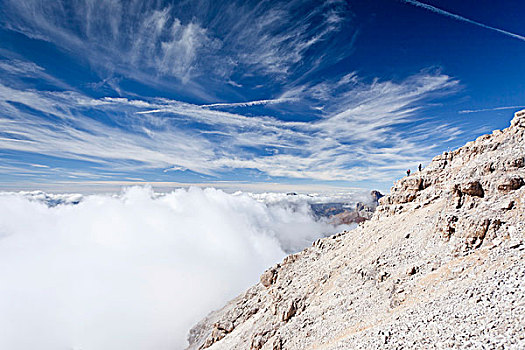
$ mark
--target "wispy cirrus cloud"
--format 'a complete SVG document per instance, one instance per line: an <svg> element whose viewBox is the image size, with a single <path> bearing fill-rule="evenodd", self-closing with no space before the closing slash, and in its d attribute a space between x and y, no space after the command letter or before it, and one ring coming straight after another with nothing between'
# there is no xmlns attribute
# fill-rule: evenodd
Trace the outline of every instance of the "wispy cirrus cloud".
<svg viewBox="0 0 525 350"><path fill-rule="evenodd" d="M185 83L184 89L202 97L213 93L199 85L199 77L204 76L227 83L232 87L245 85L237 81L246 78L246 72L261 74L268 79L276 79L296 72L298 67L307 70L319 65L320 60L312 61L306 57L307 51L317 46L332 45L328 39L348 22L350 14L348 6L342 1L312 1L308 0L247 2L235 1L224 4L206 0L170 4L163 2L108 0L101 1L81 0L72 2L63 0L49 2L41 0L5 0L1 11L4 19L1 26L33 38L48 41L74 55L85 59L98 70L104 80L110 79L115 74L156 86L165 79L175 78ZM163 87L175 88L175 84L164 84Z"/></svg>
<svg viewBox="0 0 525 350"><path fill-rule="evenodd" d="M54 87L67 90L73 90L73 87L65 82L47 73L44 68L32 62L17 58L11 57L12 53L0 48L0 55L4 57L0 61L0 70L2 73L1 82L22 86L24 85L19 83L21 78L30 78L36 81L46 82Z"/></svg>
<svg viewBox="0 0 525 350"><path fill-rule="evenodd" d="M336 80L315 84L297 86L277 99L302 105L306 102L323 107L312 121L284 121L271 116L244 115L221 110L219 106L205 106L167 99L134 99L109 97L97 99L72 91L59 92L20 89L0 84L0 106L3 112L0 118L0 149L90 162L104 171L133 172L142 169L189 171L210 176L225 176L240 169L254 170L266 176L309 179L358 181L363 180L387 181L409 164L419 162L430 156L438 143L455 138L461 131L456 127L423 119L420 109L425 102L456 92L459 82L439 72L422 72L399 82L373 80L367 83L353 73Z"/></svg>
<svg viewBox="0 0 525 350"><path fill-rule="evenodd" d="M250 11L242 11L235 25L225 38L224 43L241 54L236 55L236 60L243 65L247 65L264 73L283 75L291 73L292 68L301 63L307 65L306 69L310 69L317 62L302 62L307 51L320 44L329 44L327 41L333 33L340 31L349 20L351 16L348 5L343 1L329 1L313 2L296 0L285 2L276 2L263 1Z"/></svg>
<svg viewBox="0 0 525 350"><path fill-rule="evenodd" d="M0 60L0 69L5 73L15 75L18 77L25 76L34 77L44 73L45 69L32 62L24 61L16 59L10 60Z"/></svg>
<svg viewBox="0 0 525 350"><path fill-rule="evenodd" d="M0 85L0 105L3 109L3 114L10 117L0 117L0 124L3 137L0 141L0 148L4 149L43 154L56 157L90 161L110 167L126 167L126 162L137 162L143 167L160 167L172 164L179 164L203 173L209 173L209 167L203 165L213 156L213 148L205 139L192 137L191 132L168 128L155 134L154 140L144 131L139 133L140 121L126 130L119 128L117 124L120 118L126 118L125 114L114 113L115 125L108 125L92 119L82 114L93 109L104 110L105 101L93 101L73 93L66 94L42 93L35 91L19 91ZM27 106L40 113L25 111L18 106ZM171 147L165 147L175 140L176 144ZM50 118L42 117L39 113L54 117Z"/></svg>
<svg viewBox="0 0 525 350"><path fill-rule="evenodd" d="M197 54L201 50L213 45L213 39L209 37L208 32L197 23L190 21L184 24L175 16L170 5L156 6L147 2L137 1L123 2L118 0L96 1L87 0L71 2L65 1L50 2L35 0L12 1L6 0L3 11L8 20L3 23L6 28L17 31L32 38L48 41L66 50L85 57L93 64L107 71L116 71L126 75L130 66L162 75L172 76L185 80L191 76Z"/></svg>

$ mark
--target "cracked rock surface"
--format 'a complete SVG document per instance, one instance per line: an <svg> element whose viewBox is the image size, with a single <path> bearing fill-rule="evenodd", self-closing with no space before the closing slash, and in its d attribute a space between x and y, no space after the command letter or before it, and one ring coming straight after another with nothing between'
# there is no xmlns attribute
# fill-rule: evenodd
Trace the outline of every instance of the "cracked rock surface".
<svg viewBox="0 0 525 350"><path fill-rule="evenodd" d="M310 248L289 256L263 274L260 282L219 310L211 313L190 331L188 349L369 349L434 348L525 349L525 111L517 112L509 128L483 136L454 151L437 156L424 170L396 182L389 195L382 198L372 219L361 224L358 228L316 241Z"/></svg>

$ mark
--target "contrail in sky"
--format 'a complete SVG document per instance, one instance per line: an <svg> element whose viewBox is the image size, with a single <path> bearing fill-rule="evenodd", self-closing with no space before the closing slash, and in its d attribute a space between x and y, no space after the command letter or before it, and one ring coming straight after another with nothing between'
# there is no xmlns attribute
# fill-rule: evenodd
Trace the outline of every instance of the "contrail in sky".
<svg viewBox="0 0 525 350"><path fill-rule="evenodd" d="M464 114L481 112L492 111L504 110L509 109L517 109L525 107L525 106L505 106L503 107L498 107L485 109L473 110L463 110L459 111L460 114Z"/></svg>
<svg viewBox="0 0 525 350"><path fill-rule="evenodd" d="M524 41L525 41L525 36L520 35L513 33L500 29L487 25L474 21L456 14L454 14L436 7L417 1L413 0L400 0L403 2L415 6L420 7L435 13L439 14L461 21L476 25L483 28L495 31L502 34Z"/></svg>
<svg viewBox="0 0 525 350"><path fill-rule="evenodd" d="M248 107L257 105L276 104L287 102L292 102L298 100L295 98L280 98L276 99L272 99L252 101L235 103L219 103L204 105L200 105L200 107L204 107L208 108L213 107Z"/></svg>

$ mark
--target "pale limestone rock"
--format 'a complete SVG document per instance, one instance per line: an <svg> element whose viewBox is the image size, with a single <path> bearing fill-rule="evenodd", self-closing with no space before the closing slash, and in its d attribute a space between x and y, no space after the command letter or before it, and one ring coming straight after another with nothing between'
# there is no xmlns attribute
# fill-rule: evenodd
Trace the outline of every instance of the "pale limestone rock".
<svg viewBox="0 0 525 350"><path fill-rule="evenodd" d="M263 274L259 283L199 323L190 332L189 349L232 350L239 349L286 350L313 349L488 348L525 349L525 217L525 166L525 110L515 114L509 128L482 136L458 149L438 156L422 171L397 181L388 196L383 197L372 219L361 224L358 228L316 241L311 247L289 257Z"/></svg>
<svg viewBox="0 0 525 350"><path fill-rule="evenodd" d="M260 281L263 286L268 287L270 286L276 281L278 272L277 268L270 268L263 273L260 278Z"/></svg>

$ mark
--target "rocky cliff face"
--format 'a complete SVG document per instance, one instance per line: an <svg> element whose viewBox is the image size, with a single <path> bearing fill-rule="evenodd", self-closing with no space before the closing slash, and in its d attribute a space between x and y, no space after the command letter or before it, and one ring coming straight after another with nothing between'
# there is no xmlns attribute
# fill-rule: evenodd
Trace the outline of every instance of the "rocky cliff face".
<svg viewBox="0 0 525 350"><path fill-rule="evenodd" d="M302 252L286 257L283 262L267 270L261 277L261 281L220 310L212 313L192 329L189 336L189 349L339 349L459 347L525 349L525 142L525 111L517 112L509 128L483 136L454 151L437 156L424 170L396 182L389 195L382 198L371 220L364 222L356 229L319 240Z"/></svg>

